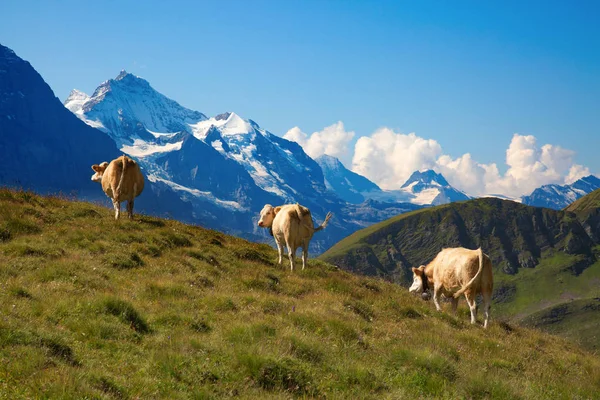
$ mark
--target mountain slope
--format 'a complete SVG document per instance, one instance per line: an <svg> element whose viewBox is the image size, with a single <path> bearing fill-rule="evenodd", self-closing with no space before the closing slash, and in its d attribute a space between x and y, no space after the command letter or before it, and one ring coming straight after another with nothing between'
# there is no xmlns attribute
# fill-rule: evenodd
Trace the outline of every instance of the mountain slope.
<svg viewBox="0 0 600 400"><path fill-rule="evenodd" d="M377 185L366 178L347 169L344 166L337 158L325 154L315 159L320 166L325 177L327 187L347 202L355 204L361 203L366 200L364 192L381 192L381 190Z"/></svg>
<svg viewBox="0 0 600 400"><path fill-rule="evenodd" d="M402 186L401 189L416 196L412 203L421 204L439 205L457 201L463 201L471 198L467 195L451 187L444 177L432 170L415 171Z"/></svg>
<svg viewBox="0 0 600 400"><path fill-rule="evenodd" d="M445 178L432 170L415 171L403 185L397 190L383 190L366 178L347 169L337 158L325 154L315 159L323 171L328 189L336 194L346 201L353 204L363 203L366 199L387 202L394 202L409 203L419 205L438 205L456 201L463 201L471 198L449 185Z"/></svg>
<svg viewBox="0 0 600 400"><path fill-rule="evenodd" d="M77 195L90 199L105 196L97 184L89 180L92 174L91 165L119 154L113 142L100 132L87 126L72 115L54 95L52 91L30 64L17 56L12 50L0 45L0 184L26 188L34 188L41 193L58 192ZM74 171L82 172L75 175Z"/></svg>
<svg viewBox="0 0 600 400"><path fill-rule="evenodd" d="M111 204L100 185L90 180L92 174L91 165L114 159L120 155L114 141L104 133L85 124L68 111L54 95L51 89L29 63L21 59L10 49L0 46L0 185L32 189L39 193L60 193L82 199L91 199ZM194 221L192 203L176 195L165 183L148 181L144 191L136 201L136 212L145 212L150 214ZM194 206L206 211L212 210L213 219L204 219L205 226L216 227L215 221L227 217L228 213L202 198L194 202ZM80 102L84 101L86 97L80 94ZM142 165L144 173L150 172Z"/></svg>
<svg viewBox="0 0 600 400"><path fill-rule="evenodd" d="M295 397L314 398L595 398L599 397L600 359L570 342L537 332L493 321L488 331L468 323L466 307L460 306L458 317L436 312L431 305L409 295L404 288L375 279L355 276L312 258L306 270L292 273L275 265L276 252L269 247L175 221L141 216L133 221L112 222L110 210L89 203L75 202L0 189L0 258L3 289L0 293L0 397L13 399L52 398L216 398L230 397L276 399Z"/></svg>
<svg viewBox="0 0 600 400"><path fill-rule="evenodd" d="M600 264L598 260L600 249L600 219L593 213L586 216L569 212L532 207L509 201L491 198L485 198L424 209L400 215L357 232L338 243L322 255L322 259L346 269L368 275L376 275L406 285L413 279L410 268L429 262L444 247L482 248L490 257L494 266L495 286L494 296L496 313L518 321L531 314L572 299L589 299L600 295ZM596 340L594 346L600 345L600 337Z"/></svg>
<svg viewBox="0 0 600 400"><path fill-rule="evenodd" d="M552 184L543 186L534 190L531 195L522 197L522 202L527 205L557 209L563 209L578 199L600 188L600 179L592 175L580 179L569 185L560 185Z"/></svg>
<svg viewBox="0 0 600 400"><path fill-rule="evenodd" d="M583 197L577 200L565 208L566 211L575 212L577 213L592 212L600 208L600 188Z"/></svg>
<svg viewBox="0 0 600 400"><path fill-rule="evenodd" d="M153 137L152 133L156 134L178 132L186 130L188 125L197 123L207 118L200 112L187 109L153 89L147 81L123 70L116 78L103 82L90 97L78 90L73 90L65 102L65 107L87 122L91 126L98 128L109 134L120 148L124 144L133 144L136 139L147 140Z"/></svg>

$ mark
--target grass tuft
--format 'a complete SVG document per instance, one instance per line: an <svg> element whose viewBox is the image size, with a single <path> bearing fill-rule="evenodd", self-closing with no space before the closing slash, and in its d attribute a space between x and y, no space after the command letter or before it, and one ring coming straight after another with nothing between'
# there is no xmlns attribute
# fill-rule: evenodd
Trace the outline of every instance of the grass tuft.
<svg viewBox="0 0 600 400"><path fill-rule="evenodd" d="M365 320L369 322L373 321L374 316L374 312L371 306L359 300L348 300L344 302L344 306L352 311L361 317Z"/></svg>
<svg viewBox="0 0 600 400"><path fill-rule="evenodd" d="M144 266L144 260L135 252L127 254L119 253L111 253L104 258L104 263L113 268L120 270L124 270L136 268Z"/></svg>
<svg viewBox="0 0 600 400"><path fill-rule="evenodd" d="M118 317L121 321L129 324L131 328L140 333L150 333L151 329L145 320L135 309L132 305L122 300L114 298L107 298L102 303L103 311L109 314Z"/></svg>
<svg viewBox="0 0 600 400"><path fill-rule="evenodd" d="M45 348L49 351L50 355L60 359L65 362L72 366L81 366L80 362L76 360L72 349L67 345L63 343L60 339L54 338L40 338L40 346Z"/></svg>

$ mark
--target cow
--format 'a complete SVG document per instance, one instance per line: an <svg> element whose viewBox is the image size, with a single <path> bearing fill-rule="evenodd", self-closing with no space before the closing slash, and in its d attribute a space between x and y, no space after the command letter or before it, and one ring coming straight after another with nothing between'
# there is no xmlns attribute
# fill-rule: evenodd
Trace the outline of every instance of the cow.
<svg viewBox="0 0 600 400"><path fill-rule="evenodd" d="M464 294L471 313L471 323L475 325L477 311L475 298L478 294L482 294L484 313L484 329L488 326L493 286L492 264L488 256L483 253L481 248L473 250L460 247L443 249L428 265L412 268L413 276L413 283L408 292L424 295L429 290L429 286L433 284L433 298L437 310L441 312L440 295L451 298L453 311L455 314L459 297Z"/></svg>
<svg viewBox="0 0 600 400"><path fill-rule="evenodd" d="M274 207L267 203L260 212L260 218L258 222L258 227L268 228L271 234L274 238L278 249L279 257L278 264L282 265L283 246L286 245L290 263L290 269L294 271L294 259L296 251L300 246L303 250L302 255L302 270L305 269L308 253L309 243L314 233L324 229L332 216L331 211L327 214L323 223L315 229L309 209L299 204L290 204Z"/></svg>
<svg viewBox="0 0 600 400"><path fill-rule="evenodd" d="M129 219L133 218L134 199L142 193L144 186L144 177L138 164L134 160L124 155L108 163L104 162L98 165L91 165L95 173L91 178L92 181L101 183L103 190L108 197L112 199L115 212L115 219L118 220L120 215L120 202L127 201L127 210Z"/></svg>

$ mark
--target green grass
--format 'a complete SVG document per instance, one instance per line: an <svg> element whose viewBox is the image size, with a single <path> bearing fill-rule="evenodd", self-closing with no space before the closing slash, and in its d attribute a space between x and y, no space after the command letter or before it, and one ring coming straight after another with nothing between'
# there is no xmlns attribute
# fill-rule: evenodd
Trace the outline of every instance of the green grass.
<svg viewBox="0 0 600 400"><path fill-rule="evenodd" d="M435 312L433 305L409 295L405 288L380 280L352 275L319 260L310 259L306 270L290 272L288 266L276 266L277 253L267 245L253 243L198 227L137 215L135 221L114 221L110 210L89 204L0 189L0 224L8 233L0 243L0 398L15 399L47 398L76 399L106 398L180 399L197 398L359 398L363 399L428 398L597 398L600 394L600 359L569 341L495 320L487 330L468 324L467 309L460 305L458 316Z"/></svg>
<svg viewBox="0 0 600 400"><path fill-rule="evenodd" d="M577 200L564 209L567 211L576 212L581 212L592 211L596 209L600 208L600 189L599 189Z"/></svg>
<svg viewBox="0 0 600 400"><path fill-rule="evenodd" d="M578 275L573 275L571 267L579 261L582 256L557 253L542 259L539 265L530 269L522 269L515 275L495 274L495 283L497 287L507 284L515 286L516 292L513 300L508 302L495 304L495 311L501 315L514 317L518 320L524 316L565 301L574 299L589 298L600 296L600 262L595 263Z"/></svg>
<svg viewBox="0 0 600 400"><path fill-rule="evenodd" d="M589 299L572 300L548 307L540 311L527 316L522 322L525 326L537 327L541 328L548 332L562 336L571 341L598 353L600 349L599 343L600 335L597 328L600 323L600 297Z"/></svg>

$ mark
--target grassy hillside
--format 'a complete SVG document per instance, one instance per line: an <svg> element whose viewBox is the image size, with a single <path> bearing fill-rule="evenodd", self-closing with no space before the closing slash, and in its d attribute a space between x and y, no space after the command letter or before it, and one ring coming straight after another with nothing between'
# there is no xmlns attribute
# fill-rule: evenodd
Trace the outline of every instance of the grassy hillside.
<svg viewBox="0 0 600 400"><path fill-rule="evenodd" d="M594 210L600 208L600 189L599 189L587 195L582 197L574 202L564 209L567 211L576 212L584 212Z"/></svg>
<svg viewBox="0 0 600 400"><path fill-rule="evenodd" d="M589 299L600 296L600 245L600 214L597 209L577 213L532 207L508 201L490 198L450 204L400 215L355 233L337 244L321 256L322 259L346 269L367 275L378 276L406 285L412 280L411 267L428 263L442 248L461 246L469 248L482 247L493 261L495 284L494 313L519 321L532 314L577 299ZM584 335L575 338L588 348L597 348L600 344L600 337ZM565 319L561 332L571 331L573 319Z"/></svg>
<svg viewBox="0 0 600 400"><path fill-rule="evenodd" d="M90 204L36 196L29 193L0 190L0 398L12 399L51 398L264 398L491 398L597 398L600 394L600 359L564 339L494 321L488 330L468 324L467 310L461 307L458 318L435 312L431 304L412 297L402 287L376 279L356 276L317 260L311 260L306 270L291 272L274 264L276 254L273 248L172 221L140 216L135 221L113 221L110 210Z"/></svg>

